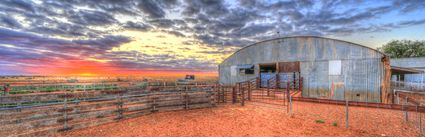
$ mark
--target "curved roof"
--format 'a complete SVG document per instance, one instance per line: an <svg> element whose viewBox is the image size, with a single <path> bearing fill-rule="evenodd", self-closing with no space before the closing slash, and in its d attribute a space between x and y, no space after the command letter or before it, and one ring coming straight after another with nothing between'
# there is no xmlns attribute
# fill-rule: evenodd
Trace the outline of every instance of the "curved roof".
<svg viewBox="0 0 425 137"><path fill-rule="evenodd" d="M367 48L371 50L375 51L383 55L384 56L388 56L382 52L381 52L376 49L371 48L366 46L351 42L337 39L323 37L317 36L289 36L287 37L283 37L277 38L266 40L251 44L240 49L235 52L220 63L221 64L225 62L228 58L230 58L240 51L245 49L249 47L257 45L261 43L272 41L283 39L292 38L316 38L332 40L342 42L351 44L362 47Z"/></svg>

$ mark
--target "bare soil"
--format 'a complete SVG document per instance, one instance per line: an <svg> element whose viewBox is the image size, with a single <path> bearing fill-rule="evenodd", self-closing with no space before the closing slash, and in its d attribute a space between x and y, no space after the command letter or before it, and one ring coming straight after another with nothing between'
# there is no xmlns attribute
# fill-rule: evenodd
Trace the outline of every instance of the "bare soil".
<svg viewBox="0 0 425 137"><path fill-rule="evenodd" d="M336 105L320 104L301 102L293 102L292 113L287 113L287 107L280 105L271 105L262 103L246 102L245 107L238 104L219 105L218 107L183 111L162 112L98 126L78 130L74 130L54 136L78 137L83 136L110 137L162 136L252 136L335 136L416 136L419 134L403 125L402 112L398 111L383 109L352 107L349 108L350 113L349 124L349 129L345 128L345 107Z"/></svg>

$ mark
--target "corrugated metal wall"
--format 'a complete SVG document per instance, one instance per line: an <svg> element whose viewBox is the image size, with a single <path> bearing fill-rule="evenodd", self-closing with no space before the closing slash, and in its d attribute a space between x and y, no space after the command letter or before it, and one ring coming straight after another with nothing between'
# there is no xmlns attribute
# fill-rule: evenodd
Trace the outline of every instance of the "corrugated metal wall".
<svg viewBox="0 0 425 137"><path fill-rule="evenodd" d="M329 75L328 68L328 61L301 62L301 75L304 79L303 96L310 97L330 99L343 100L346 98L351 101L374 102L380 102L380 93L381 81L383 74L382 72L381 61L380 59L355 59L353 60L341 60L342 64L342 71L341 75Z"/></svg>
<svg viewBox="0 0 425 137"><path fill-rule="evenodd" d="M281 62L292 62L299 61L301 65L301 75L304 79L304 87L303 96L310 97L337 99L342 100L346 98L353 101L380 102L380 88L383 75L383 65L381 61L383 55L375 50L362 46L342 41L317 37L291 37L261 42L247 47L235 53L219 65L219 81L223 84L233 84L237 82L243 81L257 77L259 69L257 64ZM231 77L230 70L231 66L239 64L254 64L256 73L253 75L247 75L239 74ZM341 60L342 71L340 75L329 75L329 68L328 64L330 60ZM330 91L334 88L333 92Z"/></svg>
<svg viewBox="0 0 425 137"><path fill-rule="evenodd" d="M421 83L425 83L425 73L421 73L423 74L405 74L404 81L407 82L412 82Z"/></svg>

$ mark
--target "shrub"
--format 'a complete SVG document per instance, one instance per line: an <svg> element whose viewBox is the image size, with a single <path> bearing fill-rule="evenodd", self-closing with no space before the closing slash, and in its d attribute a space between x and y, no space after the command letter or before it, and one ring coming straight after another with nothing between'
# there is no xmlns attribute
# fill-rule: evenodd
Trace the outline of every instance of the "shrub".
<svg viewBox="0 0 425 137"><path fill-rule="evenodd" d="M325 123L325 121L323 120L317 120L314 122L319 123Z"/></svg>

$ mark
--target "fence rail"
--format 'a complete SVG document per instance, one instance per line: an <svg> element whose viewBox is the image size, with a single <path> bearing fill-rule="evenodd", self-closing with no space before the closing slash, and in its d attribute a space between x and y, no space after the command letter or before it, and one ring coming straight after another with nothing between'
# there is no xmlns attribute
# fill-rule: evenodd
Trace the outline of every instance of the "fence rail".
<svg viewBox="0 0 425 137"><path fill-rule="evenodd" d="M0 112L0 129L2 129L0 136L41 136L68 130L88 127L116 121L123 119L135 117L160 111L165 111L191 109L199 108L212 107L216 105L216 88L213 86L185 86L172 89L161 89L157 91L148 89L135 91L97 91L77 92L69 93L69 92L49 94L25 95L0 97L1 101Z"/></svg>
<svg viewBox="0 0 425 137"><path fill-rule="evenodd" d="M103 91L107 90L112 91L127 89L126 90L138 89L142 89L148 87L164 88L168 87L187 86L208 86L215 85L215 82L187 82L181 83L183 82L173 82L143 81L123 81L119 82L75 82L41 83L9 83L11 91L7 94L27 94L36 93L57 92L61 92L65 91L69 92L78 91ZM4 94L4 87L5 83L0 84L0 96Z"/></svg>
<svg viewBox="0 0 425 137"><path fill-rule="evenodd" d="M394 91L397 95L398 103L396 104L375 103L355 101L326 99L303 97L301 93L303 86L303 78L299 78L296 82L289 80L284 83L277 83L278 80L274 78L270 78L266 88L261 88L253 89L248 87L257 87L249 81L240 82L235 85L235 91L240 103L244 105L245 101L250 99L254 103L262 103L258 106L271 105L277 105L287 110L290 115L300 115L310 117L319 123L330 122L334 126L338 126L338 124L344 124L346 128L365 131L368 130L373 137L376 134L383 136L389 135L390 136L422 136L423 126L422 122L423 120L422 115L425 111L425 106L421 106L421 101L425 99L425 92L412 91L406 92ZM286 84L286 86L279 86L279 84Z"/></svg>
<svg viewBox="0 0 425 137"><path fill-rule="evenodd" d="M347 128L349 121L354 123L352 127L358 126L363 128L367 124L355 125L362 122L361 117L370 118L369 114L378 116L385 115L402 123L390 123L397 126L406 126L408 122L411 125L408 130L401 129L400 131L417 131L422 132L422 113L425 112L425 107L421 105L415 96L411 96L409 92L394 91L398 94L399 104L392 104L372 103L352 101L311 98L302 97L300 93L302 90L302 78L298 79L298 83L287 81L285 88L279 88L278 82L266 88L260 88L260 82L258 78L255 78L232 85L201 84L189 85L175 85L155 83L148 83L144 86L137 88L122 88L119 90L101 90L28 94L5 96L0 97L0 129L2 129L0 136L41 136L59 132L88 127L153 113L160 111L183 110L188 109L212 107L222 103L239 103L243 106L246 100L261 103L277 104L287 109L287 112L291 114L309 115L320 120L324 119L335 121L345 121ZM376 125L375 129L389 128L384 125L371 124ZM353 108L352 112L347 111L349 107ZM338 112L338 114L332 114L333 111ZM412 135L407 133L398 135ZM292 84L299 84L298 86L290 85ZM414 130L415 126L420 130ZM269 82L276 82L276 80L272 80ZM396 133L391 132L391 134L397 135ZM402 117L398 116L402 113Z"/></svg>

